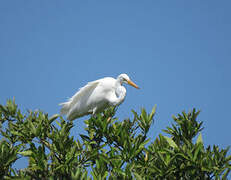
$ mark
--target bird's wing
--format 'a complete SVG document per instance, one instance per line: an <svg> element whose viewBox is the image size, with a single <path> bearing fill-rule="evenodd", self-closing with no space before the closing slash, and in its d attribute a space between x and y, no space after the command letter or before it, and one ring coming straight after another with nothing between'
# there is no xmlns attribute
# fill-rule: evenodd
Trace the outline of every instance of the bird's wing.
<svg viewBox="0 0 231 180"><path fill-rule="evenodd" d="M78 92L76 92L76 94L72 97L71 97L69 101L71 101L71 104L75 104L81 97L89 94L90 93L96 88L100 81L98 80L90 82L88 84L81 88L80 88Z"/></svg>
<svg viewBox="0 0 231 180"><path fill-rule="evenodd" d="M98 80L90 82L88 84L83 87L79 89L80 90L76 92L75 95L74 95L66 102L59 104L62 105L61 114L67 114L71 109L81 98L81 97L89 95L89 93L90 93L96 88L100 81Z"/></svg>

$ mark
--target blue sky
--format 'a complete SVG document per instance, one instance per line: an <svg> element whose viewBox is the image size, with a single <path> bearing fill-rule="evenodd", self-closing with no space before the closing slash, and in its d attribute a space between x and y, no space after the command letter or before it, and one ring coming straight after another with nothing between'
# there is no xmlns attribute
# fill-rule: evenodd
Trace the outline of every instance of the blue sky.
<svg viewBox="0 0 231 180"><path fill-rule="evenodd" d="M0 1L0 75L1 79L0 98L0 103L5 104L6 100L15 96L16 102L22 110L31 109L40 109L51 114L59 113L60 108L58 104L70 97L82 86L91 81L107 76L117 77L120 73L126 73L140 86L140 90L127 86L127 96L125 101L118 110L116 115L122 120L128 117L132 117L131 108L138 112L143 107L150 111L153 106L157 104L157 114L149 135L153 139L167 126L173 122L171 116L184 110L188 111L194 107L202 111L198 119L204 122L203 138L206 145L216 144L222 147L230 146L230 130L231 124L230 117L231 85L230 81L231 73L231 33L230 10L231 4L229 0L219 1L139 1L58 1L54 0L44 1L36 1L23 0L19 1ZM78 139L78 133L84 133L84 118L75 121L73 133Z"/></svg>

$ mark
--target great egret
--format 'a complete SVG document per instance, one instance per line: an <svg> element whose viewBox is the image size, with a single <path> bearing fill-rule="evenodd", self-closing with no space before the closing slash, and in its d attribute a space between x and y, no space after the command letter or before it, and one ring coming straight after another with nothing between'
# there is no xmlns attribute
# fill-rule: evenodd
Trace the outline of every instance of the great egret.
<svg viewBox="0 0 231 180"><path fill-rule="evenodd" d="M135 83L131 81L127 74L121 74L116 78L118 79L115 79L111 77L107 77L94 81L88 83L88 84L78 90L75 95L70 98L67 102L61 103L62 107L61 110L61 114L63 114L67 115L67 119L69 120L73 120L82 116L86 115L91 114L95 115L96 113L101 112L106 108L110 106L117 106L121 104L124 100L126 95L126 90L124 86L123 87L123 83L126 83L138 89L140 88L135 84Z"/></svg>

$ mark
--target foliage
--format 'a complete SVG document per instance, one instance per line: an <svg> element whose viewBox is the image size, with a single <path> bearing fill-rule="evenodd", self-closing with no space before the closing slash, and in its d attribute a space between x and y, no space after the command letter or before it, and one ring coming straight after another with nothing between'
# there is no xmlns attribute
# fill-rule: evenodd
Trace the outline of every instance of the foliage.
<svg viewBox="0 0 231 180"><path fill-rule="evenodd" d="M161 134L155 139L149 139L147 135L151 136L150 128L153 123L154 116L156 111L155 106L149 115L143 108L140 115L132 110L134 117L120 122L115 116L116 108L110 108L95 117L85 120L86 128L86 134L80 134L81 139L76 139L70 135L70 131L74 126L72 121L65 121L62 117L57 114L49 118L47 114L40 111L30 111L25 114L21 113L14 101L9 100L5 106L0 105L0 130L1 134L0 149L0 179L10 179L14 178L21 179L107 179L169 179L173 180L188 179L227 179L229 173L231 169L231 156L228 156L228 148L222 149L217 146L212 146L205 147L202 138L202 122L198 122L197 119L199 112L194 109L188 113L183 112L176 117L173 117L174 124L164 130L167 136ZM28 166L24 169L13 169L12 167L16 160L27 156L28 162Z"/></svg>

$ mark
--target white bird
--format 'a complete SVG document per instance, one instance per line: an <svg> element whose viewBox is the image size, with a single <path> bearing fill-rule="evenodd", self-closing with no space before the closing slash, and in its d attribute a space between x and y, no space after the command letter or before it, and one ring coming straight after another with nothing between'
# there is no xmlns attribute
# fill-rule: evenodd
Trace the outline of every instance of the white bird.
<svg viewBox="0 0 231 180"><path fill-rule="evenodd" d="M61 112L61 114L65 114L66 115L68 120L73 120L80 117L85 115L92 114L94 115L98 113L103 111L106 108L112 106L117 106L121 104L124 100L126 95L126 90L124 86L123 87L123 83L126 83L138 89L140 88L135 84L135 83L131 81L127 74L121 74L116 78L118 79L115 79L111 77L107 77L94 81L88 83L88 84L81 88L76 92L74 96L73 96L66 102L59 104L62 105Z"/></svg>

